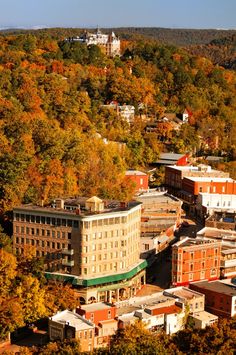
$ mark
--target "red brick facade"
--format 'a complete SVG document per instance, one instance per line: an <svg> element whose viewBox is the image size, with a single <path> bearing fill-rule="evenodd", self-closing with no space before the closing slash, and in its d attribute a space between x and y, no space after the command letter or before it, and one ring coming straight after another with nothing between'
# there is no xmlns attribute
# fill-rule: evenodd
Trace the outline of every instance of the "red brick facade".
<svg viewBox="0 0 236 355"><path fill-rule="evenodd" d="M181 245L181 241L177 243L173 246L172 253L172 284L175 286L185 286L192 282L202 280L214 280L219 279L220 273L221 244L218 242L210 242L202 243L197 241L195 245L194 239L189 238L185 238Z"/></svg>

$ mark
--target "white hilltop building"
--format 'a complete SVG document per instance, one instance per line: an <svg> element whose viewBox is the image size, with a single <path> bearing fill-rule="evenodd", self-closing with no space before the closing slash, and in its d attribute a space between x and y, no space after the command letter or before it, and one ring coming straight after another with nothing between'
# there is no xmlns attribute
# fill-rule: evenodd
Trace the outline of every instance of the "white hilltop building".
<svg viewBox="0 0 236 355"><path fill-rule="evenodd" d="M106 54L108 56L113 57L117 55L119 56L120 54L120 41L119 37L115 35L113 31L109 34L105 34L103 33L97 28L96 32L93 33L86 31L80 36L65 39L68 41L79 41L79 42L87 44L87 46L92 45L96 45L102 48Z"/></svg>

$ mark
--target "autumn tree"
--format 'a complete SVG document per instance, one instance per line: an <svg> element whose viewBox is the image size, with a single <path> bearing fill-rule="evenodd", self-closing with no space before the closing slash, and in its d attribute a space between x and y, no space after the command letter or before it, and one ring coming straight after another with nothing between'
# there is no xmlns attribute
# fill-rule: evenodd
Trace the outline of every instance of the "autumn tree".
<svg viewBox="0 0 236 355"><path fill-rule="evenodd" d="M35 321L47 315L47 312L45 304L45 291L40 288L40 283L35 277L26 275L22 276L19 284L16 289L16 294L19 298L19 299L22 304L22 311L25 323L30 323Z"/></svg>

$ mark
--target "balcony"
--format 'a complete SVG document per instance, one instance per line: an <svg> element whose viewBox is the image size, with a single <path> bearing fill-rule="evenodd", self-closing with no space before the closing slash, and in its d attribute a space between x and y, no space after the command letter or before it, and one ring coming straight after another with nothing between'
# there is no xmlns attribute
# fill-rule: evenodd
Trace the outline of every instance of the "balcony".
<svg viewBox="0 0 236 355"><path fill-rule="evenodd" d="M236 266L236 259L231 259L226 260L221 260L221 267L227 268Z"/></svg>
<svg viewBox="0 0 236 355"><path fill-rule="evenodd" d="M70 267L74 266L74 260L69 260L63 259L62 261L62 265L65 266L69 266Z"/></svg>
<svg viewBox="0 0 236 355"><path fill-rule="evenodd" d="M64 255L74 255L74 249L62 249L62 252L60 252Z"/></svg>

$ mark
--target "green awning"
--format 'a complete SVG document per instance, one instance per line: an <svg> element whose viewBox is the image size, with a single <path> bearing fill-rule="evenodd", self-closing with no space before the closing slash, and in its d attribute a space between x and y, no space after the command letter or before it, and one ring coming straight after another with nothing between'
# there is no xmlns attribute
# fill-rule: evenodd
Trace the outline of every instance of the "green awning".
<svg viewBox="0 0 236 355"><path fill-rule="evenodd" d="M134 276L147 267L148 264L146 260L145 260L129 271L121 274L117 274L96 278L86 279L82 279L73 275L68 275L60 274L45 272L45 277L48 279L54 279L60 281L67 281L73 284L74 285L78 285L86 287L93 286L101 285L103 284L117 282L132 278Z"/></svg>

